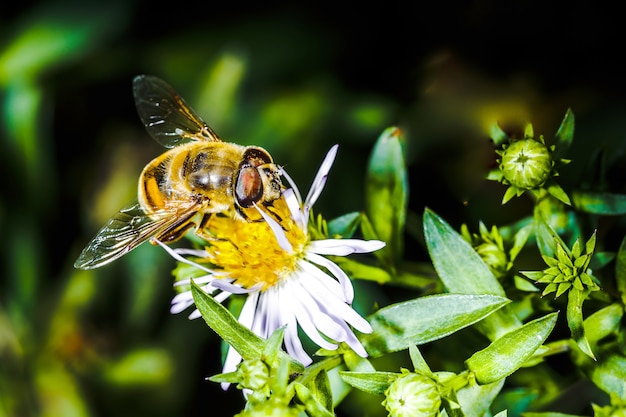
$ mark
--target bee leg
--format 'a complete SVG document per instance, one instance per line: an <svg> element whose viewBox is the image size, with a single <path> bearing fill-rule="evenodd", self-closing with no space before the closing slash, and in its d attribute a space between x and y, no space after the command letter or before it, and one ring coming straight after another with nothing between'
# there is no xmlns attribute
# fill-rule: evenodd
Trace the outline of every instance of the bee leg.
<svg viewBox="0 0 626 417"><path fill-rule="evenodd" d="M235 209L237 214L245 221L250 221L250 218L249 218L238 204L235 204Z"/></svg>
<svg viewBox="0 0 626 417"><path fill-rule="evenodd" d="M202 216L201 220L196 228L196 234L200 237L208 241L217 239L210 230L208 226L208 223L211 218L212 213L206 213Z"/></svg>
<svg viewBox="0 0 626 417"><path fill-rule="evenodd" d="M178 240L191 228L195 225L193 222L181 222L183 223L178 223L157 235L154 238L164 243L169 243L174 242Z"/></svg>
<svg viewBox="0 0 626 417"><path fill-rule="evenodd" d="M271 210L274 206L273 207L273 202L264 202L263 205L267 212L273 215L273 216L278 223L282 225L282 217L278 215L275 211Z"/></svg>
<svg viewBox="0 0 626 417"><path fill-rule="evenodd" d="M175 222L164 230L157 234L154 238L162 242L166 243L170 243L175 241L181 238L189 229L196 224L190 220L198 213L195 211L190 211L190 212L182 216Z"/></svg>

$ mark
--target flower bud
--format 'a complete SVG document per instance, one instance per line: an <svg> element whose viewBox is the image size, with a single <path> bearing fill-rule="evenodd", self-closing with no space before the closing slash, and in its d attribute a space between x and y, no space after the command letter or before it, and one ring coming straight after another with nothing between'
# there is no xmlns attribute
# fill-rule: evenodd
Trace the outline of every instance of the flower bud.
<svg viewBox="0 0 626 417"><path fill-rule="evenodd" d="M425 376L403 370L403 374L398 377L389 387L385 392L386 398L383 403L388 412L390 417L432 417L438 414L441 403L441 399L437 385L433 380Z"/></svg>
<svg viewBox="0 0 626 417"><path fill-rule="evenodd" d="M513 142L501 152L501 156L500 169L504 177L511 185L521 189L534 189L542 186L549 177L553 167L553 161L551 153L549 149L542 141L538 141L528 137L527 139L519 140Z"/></svg>
<svg viewBox="0 0 626 417"><path fill-rule="evenodd" d="M259 360L247 360L240 363L239 370L241 381L240 385L244 388L250 389L254 391L260 391L269 384L269 370L266 364Z"/></svg>

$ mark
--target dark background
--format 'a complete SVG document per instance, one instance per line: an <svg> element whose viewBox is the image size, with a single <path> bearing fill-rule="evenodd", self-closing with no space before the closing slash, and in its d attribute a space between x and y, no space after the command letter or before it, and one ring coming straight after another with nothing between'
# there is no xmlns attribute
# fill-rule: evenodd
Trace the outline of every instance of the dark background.
<svg viewBox="0 0 626 417"><path fill-rule="evenodd" d="M411 189L410 210L419 215L427 205L454 225L512 221L532 207L521 199L511 203L512 210L503 213L498 206L504 187L481 179L494 160L488 140L489 126L495 122L519 136L526 122L533 122L536 131L551 139L568 107L576 114L576 143L570 157L586 159L590 143L608 147L614 158L622 158L624 100L623 27L620 9L589 2L494 1L352 4L295 4L291 1L251 6L233 2L155 2L135 1L94 4L42 1L0 7L0 97L3 109L1 173L5 179L0 208L3 262L0 292L4 320L18 337L20 349L3 347L4 381L17 380L15 396L21 415L35 415L50 406L44 375L59 379L58 390L92 415L207 415L219 409L229 416L242 409L239 391L224 393L203 378L219 372L219 344L203 323L168 314L173 262L156 248L142 248L111 266L90 273L75 272L71 265L83 246L115 211L134 196L140 169L163 150L144 131L134 109L131 87L133 76L145 73L159 76L172 84L225 140L265 146L305 190L328 148L339 142L339 155L316 211L328 218L363 208L363 179L371 146L384 128L397 124L404 132ZM242 70L233 92L206 102L213 73L224 62ZM143 379L122 361L131 352L163 358L162 366L154 366L154 378ZM565 189L582 175L577 168L565 168L560 180ZM407 258L421 259L424 253L413 239L407 238ZM624 191L621 176L606 185L615 192ZM358 405L348 405L339 411L351 414L362 415ZM15 119L31 128L12 128ZM121 380L111 375L120 366Z"/></svg>

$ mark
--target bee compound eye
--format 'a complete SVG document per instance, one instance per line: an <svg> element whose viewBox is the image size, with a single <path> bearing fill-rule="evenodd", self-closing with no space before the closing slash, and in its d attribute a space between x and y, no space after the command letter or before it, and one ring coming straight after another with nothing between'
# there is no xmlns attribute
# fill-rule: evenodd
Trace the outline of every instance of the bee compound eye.
<svg viewBox="0 0 626 417"><path fill-rule="evenodd" d="M237 181L235 187L235 193L238 204L242 207L246 208L251 206L255 202L261 199L263 192L263 184L262 179L256 167L242 167L239 171Z"/></svg>

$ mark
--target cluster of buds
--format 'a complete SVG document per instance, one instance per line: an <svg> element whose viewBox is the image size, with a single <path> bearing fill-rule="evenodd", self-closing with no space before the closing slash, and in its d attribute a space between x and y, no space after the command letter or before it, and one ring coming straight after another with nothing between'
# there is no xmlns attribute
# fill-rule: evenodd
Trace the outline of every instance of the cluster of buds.
<svg viewBox="0 0 626 417"><path fill-rule="evenodd" d="M471 244L496 277L500 278L506 276L513 266L513 262L524 246L530 232L530 228L522 228L514 235L512 243L505 240L498 229L494 224L491 229L487 228L484 223L479 222L479 233L471 233L464 223L461 228L461 235L467 242Z"/></svg>
<svg viewBox="0 0 626 417"><path fill-rule="evenodd" d="M557 158L556 145L547 146L542 134L536 139L532 124L527 124L522 139L512 139L496 125L492 131L492 138L496 145L502 145L501 149L495 151L499 156L497 169L492 170L488 175L488 179L495 180L509 186L503 197L502 204L506 203L515 196L520 196L527 191L539 196L545 191L566 204L570 204L569 198L562 188L554 181L554 177L559 176L556 167L569 163L570 160ZM558 144L565 148L571 141L573 134L573 115L568 111L556 136Z"/></svg>
<svg viewBox="0 0 626 417"><path fill-rule="evenodd" d="M557 238L555 246L555 253L553 257L544 255L542 256L549 268L542 271L533 271L521 272L526 276L534 280L538 283L548 284L541 295L544 296L551 293L555 293L555 299L573 287L579 291L589 290L596 291L600 289L592 277L590 273L589 265L595 248L596 238L596 234L594 233L583 248L579 237L570 251Z"/></svg>

